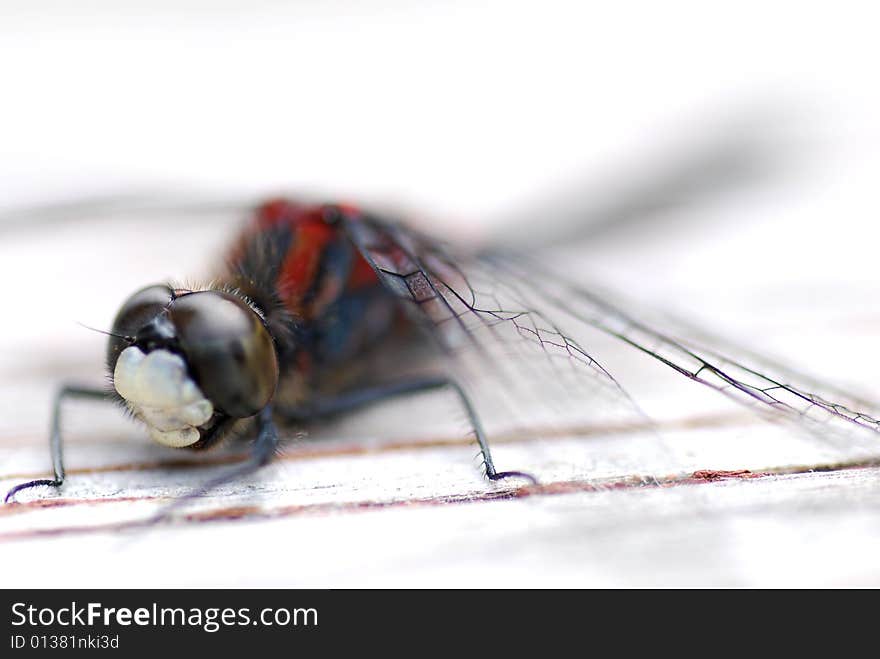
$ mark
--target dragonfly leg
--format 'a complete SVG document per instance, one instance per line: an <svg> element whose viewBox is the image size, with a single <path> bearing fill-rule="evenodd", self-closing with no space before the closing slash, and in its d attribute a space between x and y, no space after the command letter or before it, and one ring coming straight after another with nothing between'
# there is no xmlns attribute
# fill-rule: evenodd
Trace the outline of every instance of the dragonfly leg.
<svg viewBox="0 0 880 659"><path fill-rule="evenodd" d="M10 502L16 493L29 488L39 486L50 486L58 488L64 483L65 473L63 462L63 451L60 424L62 403L65 399L76 398L111 401L106 390L102 389L72 385L64 385L57 392L54 398L49 442L54 474L54 479L38 479L19 484L9 490L5 497L5 502Z"/></svg>
<svg viewBox="0 0 880 659"><path fill-rule="evenodd" d="M530 474L518 471L497 471L491 453L486 435L475 409L467 394L458 382L448 377L424 377L404 380L357 389L335 396L317 399L301 406L284 407L276 406L276 414L290 422L304 422L349 411L388 399L438 389L451 389L458 397L467 415L479 445L482 456L487 478L494 481L510 477L521 477L536 484L537 480Z"/></svg>
<svg viewBox="0 0 880 659"><path fill-rule="evenodd" d="M196 489L175 500L147 522L148 526L165 520L176 510L192 500L202 496L211 490L231 482L241 479L254 473L269 463L274 456L278 445L278 432L272 417L273 413L272 405L267 405L257 416L258 432L257 437L253 444L248 458L217 477L208 481Z"/></svg>

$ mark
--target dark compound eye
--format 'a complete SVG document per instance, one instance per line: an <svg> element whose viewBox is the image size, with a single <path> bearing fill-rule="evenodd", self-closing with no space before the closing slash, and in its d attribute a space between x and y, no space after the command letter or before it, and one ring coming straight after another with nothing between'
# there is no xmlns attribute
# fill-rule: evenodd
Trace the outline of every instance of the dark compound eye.
<svg viewBox="0 0 880 659"><path fill-rule="evenodd" d="M272 399L279 377L277 357L272 339L258 314L237 296L221 291L203 291L183 295L172 302L168 310L168 317L176 331L177 339L188 365L200 388L217 409L232 417L243 418L256 414Z"/></svg>
<svg viewBox="0 0 880 659"><path fill-rule="evenodd" d="M138 291L126 300L117 314L112 327L112 334L127 336L133 336L142 328L162 312L170 303L173 297L172 289L164 285L152 285ZM119 337L110 337L108 344L107 357L110 371L112 374L120 352L131 344Z"/></svg>

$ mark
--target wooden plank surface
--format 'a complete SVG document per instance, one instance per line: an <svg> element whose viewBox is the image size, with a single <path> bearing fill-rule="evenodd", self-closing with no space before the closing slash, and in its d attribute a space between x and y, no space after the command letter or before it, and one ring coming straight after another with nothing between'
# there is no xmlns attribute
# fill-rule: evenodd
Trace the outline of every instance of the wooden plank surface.
<svg viewBox="0 0 880 659"><path fill-rule="evenodd" d="M827 441L766 422L720 397L623 352L620 377L658 424L659 436L646 427L605 424L507 426L489 419L498 466L526 469L540 478L537 487L520 482L486 483L478 473L473 442L453 401L443 395L422 396L380 406L324 427L286 430L282 459L255 478L226 486L188 507L173 524L143 530L140 523L169 502L241 458L241 446L199 457L151 445L141 430L98 404L70 405L65 427L69 478L60 494L35 489L0 509L3 582L5 586L396 586L877 585L880 581L876 558L880 543L880 446L862 439ZM45 436L51 392L62 380L101 382L102 337L76 326L73 320L105 328L119 301L140 285L164 277L206 272L238 218L232 213L215 215L209 222L169 223L165 216L84 218L47 229L36 225L6 233L0 252L6 280L27 272L29 294L18 299L17 316L28 321L6 325L0 384L0 489L47 473L49 462ZM739 323L737 335L759 337L820 364L867 353L873 344L876 315L860 304L857 286L806 333L797 318L810 313L794 294L786 309L788 325L774 321L771 334L761 313ZM873 382L853 367L841 375L868 391ZM730 300L717 314L737 315ZM712 314L708 294L700 308Z"/></svg>

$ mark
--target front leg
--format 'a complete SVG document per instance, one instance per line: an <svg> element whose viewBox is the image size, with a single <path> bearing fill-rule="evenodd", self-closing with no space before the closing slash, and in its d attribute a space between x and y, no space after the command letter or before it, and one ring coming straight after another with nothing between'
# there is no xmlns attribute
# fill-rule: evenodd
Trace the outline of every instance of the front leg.
<svg viewBox="0 0 880 659"><path fill-rule="evenodd" d="M319 398L301 406L276 406L276 413L287 421L296 422L304 422L349 411L384 400L426 391L447 388L455 392L465 410L480 448L487 478L494 481L510 477L521 477L537 485L537 480L532 475L518 471L496 471L487 438L475 409L463 388L453 379L446 377L425 377L409 379L352 390L333 397Z"/></svg>
<svg viewBox="0 0 880 659"><path fill-rule="evenodd" d="M108 401L113 402L106 390L90 387L82 387L74 385L64 385L56 393L54 398L49 441L54 474L54 479L38 479L16 485L6 494L5 502L10 502L16 493L28 488L45 485L58 488L63 484L65 477L61 431L60 427L62 402L67 398L77 398Z"/></svg>

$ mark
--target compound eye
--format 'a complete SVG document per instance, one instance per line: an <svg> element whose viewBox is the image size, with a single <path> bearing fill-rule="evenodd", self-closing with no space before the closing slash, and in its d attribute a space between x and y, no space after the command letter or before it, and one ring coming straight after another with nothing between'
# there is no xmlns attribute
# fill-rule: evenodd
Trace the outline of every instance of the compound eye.
<svg viewBox="0 0 880 659"><path fill-rule="evenodd" d="M220 291L202 291L184 295L175 299L168 309L168 316L176 331L178 341L189 368L202 391L218 410L234 418L242 418L254 415L269 403L274 394L279 375L277 358L273 341L260 316L242 300L234 295Z"/></svg>
<svg viewBox="0 0 880 659"><path fill-rule="evenodd" d="M148 286L136 292L126 300L117 314L112 326L112 333L121 336L134 336L143 327L161 313L169 305L173 298L173 292L169 287L161 284ZM120 352L131 344L120 337L111 336L108 343L107 356L110 372L114 370Z"/></svg>

